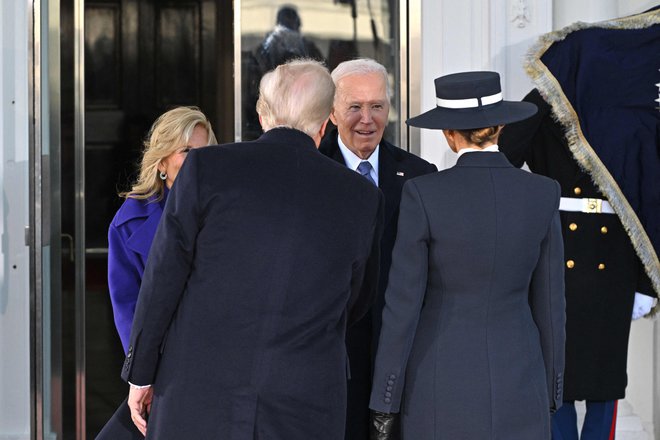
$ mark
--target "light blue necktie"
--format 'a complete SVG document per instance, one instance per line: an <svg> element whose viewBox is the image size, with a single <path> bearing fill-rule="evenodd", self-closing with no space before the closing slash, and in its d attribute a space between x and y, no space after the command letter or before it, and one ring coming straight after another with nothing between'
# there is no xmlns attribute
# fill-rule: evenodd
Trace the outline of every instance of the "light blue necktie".
<svg viewBox="0 0 660 440"><path fill-rule="evenodd" d="M372 171L372 166L370 162L368 161L363 161L357 166L357 171L375 186L377 186L374 180L370 174L371 169Z"/></svg>

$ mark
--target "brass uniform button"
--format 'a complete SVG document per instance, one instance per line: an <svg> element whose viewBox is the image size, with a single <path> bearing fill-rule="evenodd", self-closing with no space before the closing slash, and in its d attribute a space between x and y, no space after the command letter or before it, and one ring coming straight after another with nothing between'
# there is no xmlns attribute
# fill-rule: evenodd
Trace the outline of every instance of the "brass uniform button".
<svg viewBox="0 0 660 440"><path fill-rule="evenodd" d="M604 227L601 227L600 232L603 234L607 234L608 232L608 228L606 226L602 226Z"/></svg>
<svg viewBox="0 0 660 440"><path fill-rule="evenodd" d="M582 191L580 187L575 187L574 190L573 189L575 195L580 195Z"/></svg>
<svg viewBox="0 0 660 440"><path fill-rule="evenodd" d="M604 270L605 268L605 264L601 263L598 265L598 269L600 270Z"/></svg>
<svg viewBox="0 0 660 440"><path fill-rule="evenodd" d="M577 229L578 227L576 223L572 223L569 225L569 229L572 231L578 230Z"/></svg>
<svg viewBox="0 0 660 440"><path fill-rule="evenodd" d="M575 262L572 260L567 260L566 265L568 269L572 269L575 265Z"/></svg>

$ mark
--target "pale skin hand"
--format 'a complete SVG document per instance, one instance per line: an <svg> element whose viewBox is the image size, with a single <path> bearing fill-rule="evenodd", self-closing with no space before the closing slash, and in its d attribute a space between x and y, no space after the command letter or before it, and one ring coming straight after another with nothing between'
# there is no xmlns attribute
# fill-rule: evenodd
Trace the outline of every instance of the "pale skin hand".
<svg viewBox="0 0 660 440"><path fill-rule="evenodd" d="M128 399L128 404L133 422L141 433L146 436L147 422L145 416L150 413L153 396L153 387L141 388L130 387Z"/></svg>

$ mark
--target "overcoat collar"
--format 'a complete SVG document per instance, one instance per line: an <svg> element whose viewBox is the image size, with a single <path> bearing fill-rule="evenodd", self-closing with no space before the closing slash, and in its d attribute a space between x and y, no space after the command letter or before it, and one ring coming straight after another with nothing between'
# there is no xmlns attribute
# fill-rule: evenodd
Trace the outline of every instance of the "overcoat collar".
<svg viewBox="0 0 660 440"><path fill-rule="evenodd" d="M255 142L262 143L277 143L286 144L297 149L315 151L317 150L315 142L310 136L303 132L295 129L280 127L274 128L262 134Z"/></svg>
<svg viewBox="0 0 660 440"><path fill-rule="evenodd" d="M457 167L488 167L501 168L514 167L507 159L503 153L499 152L468 152L459 157L456 164Z"/></svg>
<svg viewBox="0 0 660 440"><path fill-rule="evenodd" d="M169 191L166 187L163 198L159 201L155 201L155 196L145 200L131 199L127 199L117 216L115 224L118 226L134 219L140 218L144 218L144 221L136 227L126 241L126 247L147 258L152 242L165 205Z"/></svg>

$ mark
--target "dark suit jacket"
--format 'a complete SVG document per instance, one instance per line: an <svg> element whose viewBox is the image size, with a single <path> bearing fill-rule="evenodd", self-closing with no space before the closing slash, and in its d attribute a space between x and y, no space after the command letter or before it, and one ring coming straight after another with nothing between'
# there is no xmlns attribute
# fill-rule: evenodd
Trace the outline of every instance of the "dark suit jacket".
<svg viewBox="0 0 660 440"><path fill-rule="evenodd" d="M564 350L564 305L562 243L558 211L559 185L550 179L515 169L501 153L474 152L462 155L454 168L410 180L403 189L399 227L388 286L370 404L373 409L384 412L401 412L404 439L550 439L550 410L560 406Z"/></svg>
<svg viewBox="0 0 660 440"><path fill-rule="evenodd" d="M385 225L381 243L380 262L379 293L370 314L348 330L347 343L351 368L351 379L349 383L349 397L347 421L347 440L367 440L369 422L368 401L371 388L373 354L375 354L384 302L384 293L387 283L392 253L397 231L400 198L403 185L408 179L437 171L436 166L416 156L393 145L383 139L379 145L379 186L385 197ZM338 144L338 134L336 128L324 138L319 148L320 152L345 166L345 162Z"/></svg>
<svg viewBox="0 0 660 440"><path fill-rule="evenodd" d="M343 439L346 398L346 355L344 343L346 323L360 318L368 309L375 293L382 215L382 195L361 177L319 154L311 138L299 131L280 128L267 132L256 141L191 150L172 188L152 248L143 279L122 378L136 384L154 384L155 399L149 421L147 438L167 439L200 438L246 439L261 438L280 440L322 438L330 440Z"/></svg>
<svg viewBox="0 0 660 440"><path fill-rule="evenodd" d="M437 167L423 159L391 144L383 138L379 145L379 186L385 197L384 231L381 241L381 257L379 285L379 292L384 293L387 283L392 252L397 232L399 207L403 185L409 179L430 173L437 172ZM338 144L338 134L336 128L324 138L319 147L320 152L341 164L346 165ZM383 304L382 295L378 296L372 317L379 323ZM376 338L380 327L378 323L374 330Z"/></svg>

